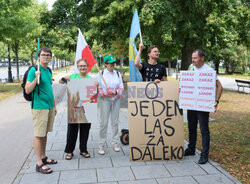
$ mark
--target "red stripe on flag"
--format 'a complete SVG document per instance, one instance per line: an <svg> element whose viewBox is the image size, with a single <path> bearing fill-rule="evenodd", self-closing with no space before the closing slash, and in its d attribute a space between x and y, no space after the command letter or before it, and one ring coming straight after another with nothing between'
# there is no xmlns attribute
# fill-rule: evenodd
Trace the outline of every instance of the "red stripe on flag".
<svg viewBox="0 0 250 184"><path fill-rule="evenodd" d="M82 50L82 58L87 60L89 66L87 72L88 74L89 72L93 66L95 63L96 65L96 61L92 54L92 53L88 45Z"/></svg>

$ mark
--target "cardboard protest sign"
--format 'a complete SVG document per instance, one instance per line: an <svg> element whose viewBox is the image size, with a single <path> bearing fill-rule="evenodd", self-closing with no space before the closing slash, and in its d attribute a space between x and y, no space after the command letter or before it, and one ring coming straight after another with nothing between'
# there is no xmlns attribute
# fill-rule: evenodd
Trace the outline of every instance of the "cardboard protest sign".
<svg viewBox="0 0 250 184"><path fill-rule="evenodd" d="M162 82L158 83L148 82L128 82L128 106L129 128L129 133L130 161L137 161L176 160L183 159L184 153L184 140L183 117L183 113L181 109L179 109L179 104L178 91L179 87L177 82Z"/></svg>
<svg viewBox="0 0 250 184"><path fill-rule="evenodd" d="M214 112L215 108L214 107L215 100L216 80L216 72L211 70L212 71L197 72L199 71L181 71L180 74L180 89L181 87L180 96L180 108L185 109L202 111L209 112Z"/></svg>
<svg viewBox="0 0 250 184"><path fill-rule="evenodd" d="M96 87L94 84L95 79L94 78L90 78L86 79L84 78L82 79L72 79L68 82L67 86L68 106L68 123L90 123L97 122L97 98L96 91L97 93Z"/></svg>

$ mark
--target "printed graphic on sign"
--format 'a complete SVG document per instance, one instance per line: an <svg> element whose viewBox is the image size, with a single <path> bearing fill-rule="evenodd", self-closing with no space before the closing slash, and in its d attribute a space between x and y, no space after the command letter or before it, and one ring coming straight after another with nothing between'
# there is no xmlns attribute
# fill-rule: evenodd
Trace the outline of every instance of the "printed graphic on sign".
<svg viewBox="0 0 250 184"><path fill-rule="evenodd" d="M86 79L72 79L68 82L67 86L68 106L68 122L71 123L92 123L97 122L97 92L96 87L94 84L95 79L93 78L90 78Z"/></svg>
<svg viewBox="0 0 250 184"><path fill-rule="evenodd" d="M129 140L130 154L129 156L131 161L146 161L169 160L179 160L183 159L184 153L184 140L183 117L182 109L179 108L179 103L178 92L179 86L177 82L162 82L158 83L150 82L128 82L128 106L129 128Z"/></svg>
<svg viewBox="0 0 250 184"><path fill-rule="evenodd" d="M196 72L198 71L181 71L180 74L180 108L184 109L197 110L199 111L214 112L215 92L216 76L216 72L214 71Z"/></svg>

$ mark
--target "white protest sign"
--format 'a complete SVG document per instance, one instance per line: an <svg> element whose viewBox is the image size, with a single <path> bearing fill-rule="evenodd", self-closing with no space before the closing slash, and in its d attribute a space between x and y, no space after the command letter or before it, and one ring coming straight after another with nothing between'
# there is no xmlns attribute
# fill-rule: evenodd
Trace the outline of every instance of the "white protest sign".
<svg viewBox="0 0 250 184"><path fill-rule="evenodd" d="M214 112L215 108L214 107L215 101L216 79L216 72L212 70L210 71L204 71L200 72L196 71L181 71L180 74L180 96L179 94L180 102L180 108L185 109L201 111L210 112Z"/></svg>
<svg viewBox="0 0 250 184"><path fill-rule="evenodd" d="M72 79L68 82L67 86L68 106L68 123L97 123L97 96L96 94L97 90L95 85L94 84L95 79L93 78L85 78L81 79Z"/></svg>

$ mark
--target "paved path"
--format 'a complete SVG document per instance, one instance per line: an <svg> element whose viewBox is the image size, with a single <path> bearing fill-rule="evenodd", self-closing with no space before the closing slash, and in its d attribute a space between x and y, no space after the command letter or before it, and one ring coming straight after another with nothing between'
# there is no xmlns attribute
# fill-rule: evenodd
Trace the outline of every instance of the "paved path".
<svg viewBox="0 0 250 184"><path fill-rule="evenodd" d="M33 139L33 135L32 120L29 102L24 100L22 92L20 93L0 102L0 118L1 116L0 125L0 148L1 146L0 156L1 160L0 165L0 171L1 175L0 180L0 184L8 184L12 182L21 168L32 149ZM65 71L58 74L59 75L54 76L55 80L53 87L56 102L61 101L61 95L62 97L65 91L63 85L58 85L58 79L62 76L66 75Z"/></svg>
<svg viewBox="0 0 250 184"><path fill-rule="evenodd" d="M66 95L64 92L62 101L57 104L58 114L56 117L54 125L54 131L48 135L47 154L50 157L58 160L58 164L51 166L54 170L53 174L45 175L35 172L35 165L36 163L33 150L32 149L19 173L14 181L14 184L41 184L45 183L54 184L73 183L71 184L86 183L131 184L149 184L186 183L195 184L214 183L212 184L221 183L229 184L234 183L240 183L223 169L211 160L205 165L196 164L199 158L199 152L197 151L195 156L186 157L183 161L131 162L129 160L129 146L121 146L121 152L114 152L110 144L106 145L106 154L102 156L97 153L98 149L98 123L93 123L90 131L90 135L88 145L88 149L92 157L87 159L79 155L79 148L75 150L73 159L69 161L64 159L65 156L64 151L66 139L67 121L67 108ZM128 122L126 97L126 93L120 111L120 120L119 129L128 128Z"/></svg>
<svg viewBox="0 0 250 184"><path fill-rule="evenodd" d="M0 170L1 176L0 183L11 183L19 171L31 149L32 145L33 134L31 114L28 102L25 102L24 97L23 99L22 93L20 93L6 100L0 102L0 118L1 116L0 125L0 144L1 148L0 155L1 160L0 165Z"/></svg>
<svg viewBox="0 0 250 184"><path fill-rule="evenodd" d="M237 82L236 84L235 79L226 77L218 77L223 87L223 88L232 90L237 91L238 91ZM245 88L244 91L246 93L250 93L250 88ZM242 91L242 88L239 89Z"/></svg>

